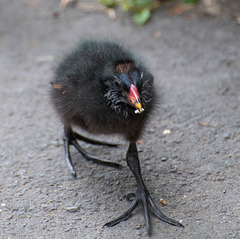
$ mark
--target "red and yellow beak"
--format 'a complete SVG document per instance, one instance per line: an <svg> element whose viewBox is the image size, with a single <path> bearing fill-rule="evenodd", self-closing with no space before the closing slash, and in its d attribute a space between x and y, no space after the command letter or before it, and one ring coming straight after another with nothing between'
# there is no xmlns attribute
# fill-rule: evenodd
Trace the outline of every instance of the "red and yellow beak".
<svg viewBox="0 0 240 239"><path fill-rule="evenodd" d="M133 84L131 84L130 87L130 92L128 98L129 101L131 105L135 107L136 108L135 113L138 114L142 113L145 110L142 107L141 102L140 104L140 99L138 91L135 85Z"/></svg>

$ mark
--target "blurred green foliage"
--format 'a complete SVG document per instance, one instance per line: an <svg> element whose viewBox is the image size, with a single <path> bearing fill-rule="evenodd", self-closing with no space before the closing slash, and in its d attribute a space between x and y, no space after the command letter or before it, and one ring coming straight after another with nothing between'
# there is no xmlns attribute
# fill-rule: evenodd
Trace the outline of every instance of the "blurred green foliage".
<svg viewBox="0 0 240 239"><path fill-rule="evenodd" d="M133 19L134 22L139 25L142 25L148 21L151 15L151 11L156 8L160 6L160 1L148 0L98 0L100 3L108 7L113 7L117 5L120 6L123 11L130 11L134 12Z"/></svg>
<svg viewBox="0 0 240 239"><path fill-rule="evenodd" d="M193 4L198 3L199 0L184 0L183 2L187 4Z"/></svg>
<svg viewBox="0 0 240 239"><path fill-rule="evenodd" d="M133 16L133 20L136 24L141 25L145 24L149 19L150 19L152 10L156 9L157 8L161 5L161 0L98 0L100 3L108 7L120 6L123 11L131 11L134 13ZM200 0L181 0L179 1L188 4L196 3ZM171 1L175 1L176 3L176 0L168 0Z"/></svg>
<svg viewBox="0 0 240 239"><path fill-rule="evenodd" d="M199 2L199 0L184 0L183 2L187 4L194 4Z"/></svg>

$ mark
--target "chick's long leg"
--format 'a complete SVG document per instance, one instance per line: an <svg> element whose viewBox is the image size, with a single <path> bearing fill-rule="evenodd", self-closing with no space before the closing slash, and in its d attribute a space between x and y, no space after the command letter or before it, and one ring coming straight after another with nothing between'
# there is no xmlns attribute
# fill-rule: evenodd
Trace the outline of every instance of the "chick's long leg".
<svg viewBox="0 0 240 239"><path fill-rule="evenodd" d="M96 139L91 139L87 137L81 135L75 132L73 132L74 135L76 139L84 141L87 143L90 143L96 145L100 145L112 147L116 147L118 146L117 144L113 144L108 142L95 140Z"/></svg>
<svg viewBox="0 0 240 239"><path fill-rule="evenodd" d="M120 164L112 162L107 160L103 160L88 153L79 145L76 139L82 137L87 140L92 142L94 141L96 145L97 144L100 144L100 141L97 141L90 139L84 137L72 131L72 129L68 127L64 127L64 135L63 139L64 143L65 155L68 166L70 168L72 176L76 177L76 172L74 169L71 158L70 151L70 147L68 146L72 145L83 155L85 159L89 160L95 162L93 163L101 164L113 167L121 168L122 167ZM103 142L106 144L108 145L108 143ZM112 145L110 144L110 146L114 146Z"/></svg>
<svg viewBox="0 0 240 239"><path fill-rule="evenodd" d="M130 217L132 212L136 207L139 203L141 203L143 207L143 213L144 213L146 229L148 234L151 235L150 212L156 216L159 219L170 224L175 225L173 226L183 227L183 225L177 221L167 217L157 208L152 199L142 179L140 166L137 149L136 144L135 142L131 142L127 153L127 162L130 169L135 177L137 184L137 191L134 195L133 193L128 195L127 197L128 201L130 197L133 198L133 202L129 209L119 217L109 222L104 225L110 227L115 225L129 218Z"/></svg>

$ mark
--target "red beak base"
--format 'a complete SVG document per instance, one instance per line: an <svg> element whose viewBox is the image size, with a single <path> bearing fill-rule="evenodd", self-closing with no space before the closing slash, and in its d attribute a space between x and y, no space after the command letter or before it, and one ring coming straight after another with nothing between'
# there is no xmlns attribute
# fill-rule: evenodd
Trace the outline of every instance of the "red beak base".
<svg viewBox="0 0 240 239"><path fill-rule="evenodd" d="M141 102L140 104L140 99L138 91L135 85L133 84L131 84L130 88L130 92L128 97L129 101L131 104L132 105L136 108L135 113L138 114L142 113L145 110L142 107Z"/></svg>

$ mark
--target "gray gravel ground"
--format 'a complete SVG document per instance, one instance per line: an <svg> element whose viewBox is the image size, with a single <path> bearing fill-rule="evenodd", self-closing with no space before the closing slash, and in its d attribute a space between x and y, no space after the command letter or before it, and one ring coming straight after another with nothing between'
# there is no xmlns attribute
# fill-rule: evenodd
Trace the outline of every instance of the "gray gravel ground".
<svg viewBox="0 0 240 239"><path fill-rule="evenodd" d="M152 218L153 230L152 239L167 238L171 239L240 238L240 180L239 174L240 160L240 25L233 19L229 8L218 17L212 18L199 14L175 16L169 16L167 8L162 8L155 12L150 22L145 27L137 27L131 22L129 14L118 12L117 21L110 21L105 15L97 13L84 13L72 6L55 18L52 13L57 9L60 0L42 0L35 6L23 1L1 0L0 5L0 126L0 239L8 239L106 238L147 238L143 216L139 207L129 220L114 227L102 229L102 225L126 209L129 204L123 196L136 190L135 182L124 160L128 144L117 136L107 139L121 144L117 150L100 146L82 145L91 153L124 164L122 171L88 163L72 148L73 158L78 174L77 180L71 177L64 158L62 143L62 127L49 102L48 92L57 59L81 39L91 36L113 36L119 38L144 57L155 78L156 86L162 96L160 104L148 125L141 141L138 145L144 180L153 198L165 214L182 222L186 228L177 228ZM163 207L160 202L161 197L169 204Z"/></svg>

